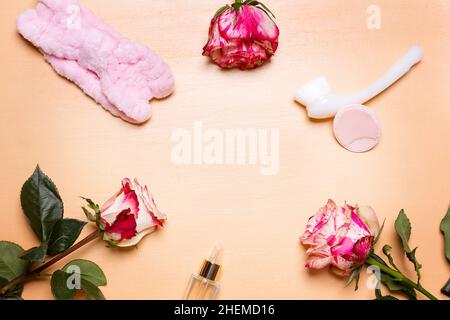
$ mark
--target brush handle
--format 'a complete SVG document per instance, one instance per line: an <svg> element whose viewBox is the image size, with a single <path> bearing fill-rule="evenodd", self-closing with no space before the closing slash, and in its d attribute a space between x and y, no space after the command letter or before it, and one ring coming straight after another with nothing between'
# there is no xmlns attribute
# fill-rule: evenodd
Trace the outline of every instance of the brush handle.
<svg viewBox="0 0 450 320"><path fill-rule="evenodd" d="M370 100L379 94L384 91L395 83L407 73L408 73L411 68L422 60L423 56L423 53L420 47L416 46L412 46L406 54L399 59L380 79L367 89L363 90L355 95L350 100L354 101L357 103L362 104Z"/></svg>

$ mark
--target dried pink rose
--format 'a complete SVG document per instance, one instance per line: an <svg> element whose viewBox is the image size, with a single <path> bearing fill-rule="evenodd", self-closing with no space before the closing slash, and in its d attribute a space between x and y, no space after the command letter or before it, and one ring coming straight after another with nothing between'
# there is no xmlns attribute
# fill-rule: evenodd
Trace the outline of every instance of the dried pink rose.
<svg viewBox="0 0 450 320"><path fill-rule="evenodd" d="M209 39L203 50L203 55L208 56L218 65L223 68L230 68L251 69L258 67L274 55L278 47L279 29L272 19L270 15L274 16L267 7L259 1L249 0L237 0L231 5L226 5L220 9L212 20L209 31Z"/></svg>
<svg viewBox="0 0 450 320"><path fill-rule="evenodd" d="M335 201L329 200L326 206L320 209L314 216L310 218L305 232L300 239L301 243L309 247L306 254L307 255L306 268L315 269L322 269L331 266L333 270L342 275L348 275L357 267L363 264L370 253L373 245L374 240L380 231L380 227L378 219L373 209L369 207L354 207L347 205L340 207L336 206Z"/></svg>
<svg viewBox="0 0 450 320"><path fill-rule="evenodd" d="M122 247L127 247L135 245L145 236L155 231L159 227L163 227L163 222L167 219L165 214L161 213L158 209L151 194L148 191L147 186L141 186L137 180L132 181L126 177L122 182L122 188L110 199L104 204L100 210L100 216L104 226L104 239L110 243Z"/></svg>

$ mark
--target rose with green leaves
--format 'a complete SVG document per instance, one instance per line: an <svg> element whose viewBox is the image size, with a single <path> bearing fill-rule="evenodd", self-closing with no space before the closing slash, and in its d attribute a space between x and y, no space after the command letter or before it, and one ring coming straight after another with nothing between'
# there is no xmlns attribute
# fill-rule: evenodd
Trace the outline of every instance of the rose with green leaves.
<svg viewBox="0 0 450 320"><path fill-rule="evenodd" d="M91 200L86 199L89 208L82 208L88 219L97 223L94 231L80 241L76 242L87 223L79 220L64 217L64 207L62 199L56 186L50 178L37 167L33 174L24 184L21 191L20 198L23 211L39 242L38 246L25 250L17 244L5 241L0 241L0 299L16 300L21 299L25 283L47 276L46 270L83 246L101 237L110 244L116 246L129 246L137 244L144 236L153 232L159 227L166 218L157 208L154 200L146 187L142 187L136 180L132 183L128 178L124 180L121 190L117 193L101 208ZM87 298L96 300L105 299L100 287L107 285L106 276L98 265L91 261L80 259L68 262L62 269L53 272L50 283L53 295L57 299L63 300L72 299L77 292L83 293Z"/></svg>
<svg viewBox="0 0 450 320"><path fill-rule="evenodd" d="M374 210L369 207L348 206L339 207L330 199L326 206L318 210L316 214L310 218L305 232L301 238L301 242L308 247L307 251L306 268L321 269L328 267L338 271L340 275L348 277L347 285L355 281L357 290L359 277L364 266L368 266L370 271L379 273L378 284L383 284L389 291L403 295L407 298L413 300L417 299L417 292L432 300L438 299L423 287L421 280L421 271L422 267L416 256L417 248L411 249L409 242L412 228L409 220L404 210L401 210L395 222L395 230L402 244L402 249L407 259L412 263L417 275L417 280L411 280L400 270L391 253L393 249L391 245L384 245L382 251L387 261L375 253L375 246L385 225L380 226ZM446 237L446 253L449 254L450 218L450 208L447 217L441 222L441 229ZM397 298L391 295L383 295L381 288L377 285L375 291L376 298L380 300L396 300ZM450 288L450 282L442 289L443 293L448 295Z"/></svg>

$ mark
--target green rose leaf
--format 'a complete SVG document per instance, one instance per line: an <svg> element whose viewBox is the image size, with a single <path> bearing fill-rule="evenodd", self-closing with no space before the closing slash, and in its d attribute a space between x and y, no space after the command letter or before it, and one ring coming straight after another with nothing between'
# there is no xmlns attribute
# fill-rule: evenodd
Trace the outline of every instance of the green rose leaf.
<svg viewBox="0 0 450 320"><path fill-rule="evenodd" d="M10 289L5 295L1 296L0 295L0 300L23 300L21 296L23 291L23 285L19 285L15 287ZM8 280L4 278L0 278L0 287L5 285L9 282Z"/></svg>
<svg viewBox="0 0 450 320"><path fill-rule="evenodd" d="M381 282L387 286L391 292L399 292L405 295L408 299L412 300L416 300L417 298L416 291L415 293L414 289L408 286L387 274L383 273L381 273Z"/></svg>
<svg viewBox="0 0 450 320"><path fill-rule="evenodd" d="M446 284L441 290L442 293L448 297L450 297L450 279Z"/></svg>
<svg viewBox="0 0 450 320"><path fill-rule="evenodd" d="M81 259L77 259L70 262L65 266L64 265L63 271L68 272L69 267L74 267L74 269L79 268L81 275L82 280L88 281L96 286L103 286L107 284L106 276L98 265L93 262L86 260Z"/></svg>
<svg viewBox="0 0 450 320"><path fill-rule="evenodd" d="M421 270L422 266L417 260L416 255L417 248L416 248L410 252L407 252L406 254L410 262L412 262L414 266L416 272L418 276L418 280L420 281L421 277L420 268Z"/></svg>
<svg viewBox="0 0 450 320"><path fill-rule="evenodd" d="M376 299L377 300L398 300L397 298L390 295L384 296L383 297L382 293L380 289L375 289Z"/></svg>
<svg viewBox="0 0 450 320"><path fill-rule="evenodd" d="M228 9L232 7L231 6L227 4L227 5L224 6L217 10L213 17L213 19L216 18Z"/></svg>
<svg viewBox="0 0 450 320"><path fill-rule="evenodd" d="M385 245L382 250L383 250L384 255L388 258L389 262L391 265L393 267L398 271L400 272L399 268L396 265L391 254L392 247L388 245Z"/></svg>
<svg viewBox="0 0 450 320"><path fill-rule="evenodd" d="M105 300L105 297L99 288L94 284L82 278L81 281L81 289L90 300Z"/></svg>
<svg viewBox="0 0 450 320"><path fill-rule="evenodd" d="M403 209L402 209L399 214L395 222L395 229L402 242L403 248L405 252L411 252L411 250L409 246L409 242L411 234L411 224Z"/></svg>
<svg viewBox="0 0 450 320"><path fill-rule="evenodd" d="M96 220L97 220L95 215L90 212L89 210L84 207L82 207L82 209L87 219L92 222L96 222Z"/></svg>
<svg viewBox="0 0 450 320"><path fill-rule="evenodd" d="M48 255L54 256L64 251L73 245L80 234L86 223L82 221L74 219L60 219L55 225L49 241L48 248Z"/></svg>
<svg viewBox="0 0 450 320"><path fill-rule="evenodd" d="M58 300L71 300L74 296L76 292L76 288L69 288L68 284L69 279L71 275L61 270L58 270L53 273L51 280L51 288L53 296Z"/></svg>
<svg viewBox="0 0 450 320"><path fill-rule="evenodd" d="M349 286L354 280L355 282L355 291L357 291L359 287L359 284L360 274L363 268L363 266L362 266L353 270L353 271L349 277L347 281L346 286Z"/></svg>
<svg viewBox="0 0 450 320"><path fill-rule="evenodd" d="M10 281L21 275L26 272L27 268L29 264L28 262L19 258L19 257L24 251L20 246L12 242L0 241L0 277Z"/></svg>
<svg viewBox="0 0 450 320"><path fill-rule="evenodd" d="M442 221L440 225L440 229L443 234L444 234L445 244L445 254L448 261L450 262L450 208L449 208L446 215Z"/></svg>
<svg viewBox="0 0 450 320"><path fill-rule="evenodd" d="M411 234L411 224L403 209L402 209L399 214L396 220L395 224L395 228L398 235L402 242L403 248L405 252L407 257L413 264L419 280L420 282L421 277L420 270L423 266L416 260L416 252L417 248L411 250L409 246L409 241Z"/></svg>
<svg viewBox="0 0 450 320"><path fill-rule="evenodd" d="M55 297L59 299L71 299L75 293L76 289L69 290L67 286L67 280L72 276L74 276L78 273L80 277L80 288L89 300L105 300L104 295L98 287L106 285L107 281L105 275L98 265L88 260L78 259L70 262L61 270L54 274L52 278L52 291Z"/></svg>
<svg viewBox="0 0 450 320"><path fill-rule="evenodd" d="M0 297L0 300L8 301L9 299L9 301L18 300L22 300L24 299L20 296L16 295L7 295L3 297Z"/></svg>
<svg viewBox="0 0 450 320"><path fill-rule="evenodd" d="M22 188L20 197L23 210L34 232L41 241L48 241L54 226L63 216L63 203L55 185L40 169L38 165L33 174L25 183Z"/></svg>
<svg viewBox="0 0 450 320"><path fill-rule="evenodd" d="M35 247L24 252L20 255L20 258L27 261L32 262L43 262L45 259L48 247L47 243L43 243L40 247Z"/></svg>

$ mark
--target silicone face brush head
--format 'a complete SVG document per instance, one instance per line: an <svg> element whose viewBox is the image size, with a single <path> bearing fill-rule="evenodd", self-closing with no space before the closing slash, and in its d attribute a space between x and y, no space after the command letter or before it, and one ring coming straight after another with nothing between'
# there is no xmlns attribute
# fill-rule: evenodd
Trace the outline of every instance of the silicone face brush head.
<svg viewBox="0 0 450 320"><path fill-rule="evenodd" d="M294 98L300 103L305 106L309 106L314 104L321 97L327 95L331 92L331 88L328 81L325 77L319 77L309 82L297 91Z"/></svg>
<svg viewBox="0 0 450 320"><path fill-rule="evenodd" d="M337 140L344 148L352 152L359 153L370 151L372 149L379 143L381 134L381 127L375 113L370 109L362 105L351 105L340 110L336 116L334 122L334 133Z"/></svg>

